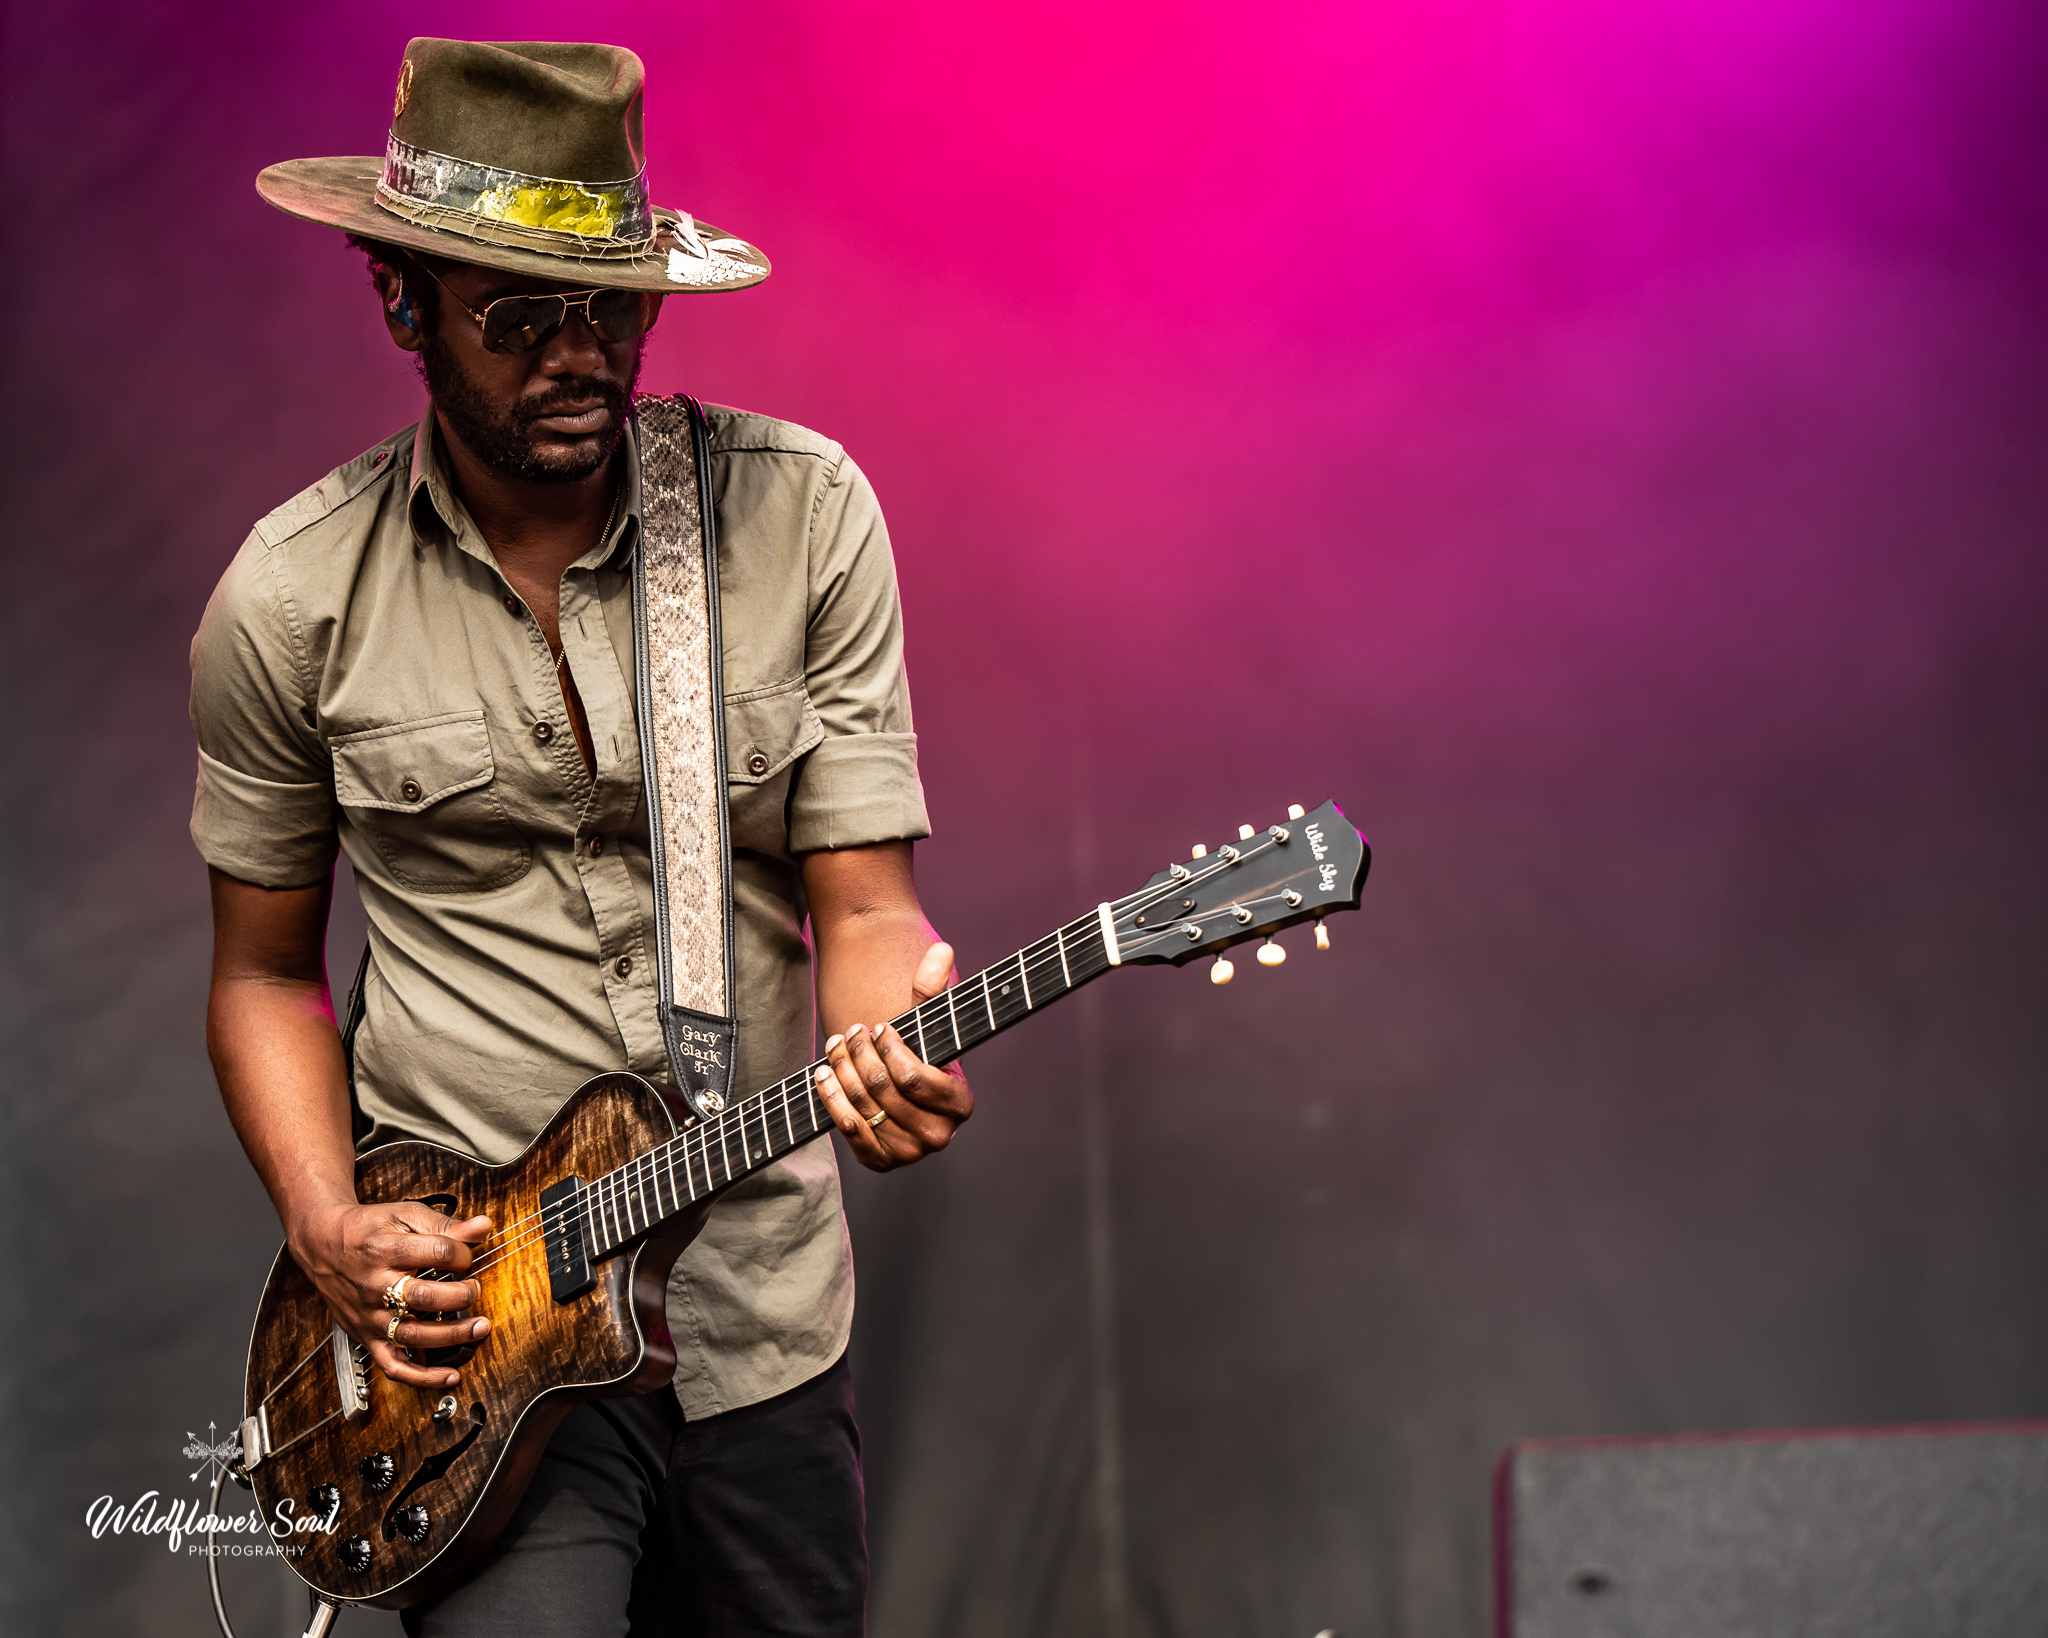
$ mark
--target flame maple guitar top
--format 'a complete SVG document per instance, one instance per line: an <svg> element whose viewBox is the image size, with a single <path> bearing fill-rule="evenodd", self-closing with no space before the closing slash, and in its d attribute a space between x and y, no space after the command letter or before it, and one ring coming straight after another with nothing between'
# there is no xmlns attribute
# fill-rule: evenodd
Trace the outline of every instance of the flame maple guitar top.
<svg viewBox="0 0 2048 1638"><path fill-rule="evenodd" d="M594 1286L564 1303L553 1299L543 1244L531 1231L543 1189L565 1177L598 1178L672 1137L678 1128L658 1093L637 1075L608 1073L584 1084L518 1159L493 1167L435 1144L408 1142L373 1150L358 1161L358 1193L363 1202L426 1200L457 1218L490 1215L495 1231L477 1261L510 1246L481 1273L476 1307L494 1326L448 1390L398 1384L369 1367L366 1410L344 1416L331 1313L287 1251L279 1251L259 1306L249 1354L244 1415L264 1414L269 1452L248 1475L267 1524L283 1543L299 1576L332 1599L400 1608L433 1596L460 1580L503 1526L560 1418L579 1400L646 1392L669 1383L675 1362L664 1306L669 1269L703 1223L709 1204L657 1226L628 1251L593 1264Z"/></svg>

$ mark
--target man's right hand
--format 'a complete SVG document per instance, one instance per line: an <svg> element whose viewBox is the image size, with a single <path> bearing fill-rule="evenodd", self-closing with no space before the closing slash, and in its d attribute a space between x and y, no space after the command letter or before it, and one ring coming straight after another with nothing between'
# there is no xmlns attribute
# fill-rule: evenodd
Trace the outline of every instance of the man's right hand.
<svg viewBox="0 0 2048 1638"><path fill-rule="evenodd" d="M424 1388L450 1387L459 1380L455 1368L415 1364L406 1354L476 1343L488 1333L491 1321L480 1315L461 1320L433 1318L475 1307L479 1282L418 1278L424 1270L462 1274L494 1227L487 1216L458 1221L414 1200L381 1205L348 1205L324 1211L290 1236L290 1252L322 1294L343 1328L365 1345L376 1364L390 1379ZM384 1294L403 1275L416 1276L404 1286L404 1305L411 1315L389 1336L391 1316Z"/></svg>
<svg viewBox="0 0 2048 1638"><path fill-rule="evenodd" d="M452 1367L417 1365L405 1352L472 1344L489 1332L487 1319L442 1320L476 1304L478 1282L420 1280L423 1269L462 1275L493 1228L487 1217L458 1222L417 1201L368 1206L356 1204L347 1073L326 980L324 947L332 874L304 887L268 889L209 870L216 930L207 1041L230 1117L284 1224L291 1254L316 1285L343 1328L362 1343L387 1378L423 1388L446 1388L459 1379ZM410 1273L403 1298L410 1314L392 1338L384 1291Z"/></svg>

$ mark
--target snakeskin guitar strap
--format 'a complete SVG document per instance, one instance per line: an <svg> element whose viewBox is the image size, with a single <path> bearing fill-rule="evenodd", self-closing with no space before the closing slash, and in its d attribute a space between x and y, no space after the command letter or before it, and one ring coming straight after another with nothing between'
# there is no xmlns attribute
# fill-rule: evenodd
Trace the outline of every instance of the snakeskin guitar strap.
<svg viewBox="0 0 2048 1638"><path fill-rule="evenodd" d="M655 901L659 1015L673 1083L700 1119L717 1115L731 1098L735 1043L733 925L717 556L707 427L701 404L682 396L641 398L635 415L642 476L642 536L632 576L639 733L647 799Z"/></svg>

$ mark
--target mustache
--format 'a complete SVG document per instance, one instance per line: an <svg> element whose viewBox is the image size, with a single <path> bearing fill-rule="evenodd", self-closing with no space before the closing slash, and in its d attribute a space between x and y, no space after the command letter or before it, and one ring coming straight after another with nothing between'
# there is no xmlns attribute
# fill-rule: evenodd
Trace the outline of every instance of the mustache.
<svg viewBox="0 0 2048 1638"><path fill-rule="evenodd" d="M592 377L558 382L534 398L521 401L512 412L513 424L523 431L539 419L554 415L584 411L592 407L594 401L601 402L610 412L614 423L622 425L626 418L631 396L627 388L618 382Z"/></svg>

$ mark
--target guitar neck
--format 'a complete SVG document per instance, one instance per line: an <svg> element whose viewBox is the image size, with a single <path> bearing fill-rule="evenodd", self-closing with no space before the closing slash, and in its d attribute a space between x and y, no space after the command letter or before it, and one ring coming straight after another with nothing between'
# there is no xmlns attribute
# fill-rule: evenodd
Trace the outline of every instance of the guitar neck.
<svg viewBox="0 0 2048 1638"><path fill-rule="evenodd" d="M602 1256L832 1129L832 1122L814 1087L822 1058L727 1109L714 1121L697 1123L677 1137L587 1185L582 1201L586 1211L584 1238L591 1257ZM1098 911L1075 920L890 1022L923 1061L941 1067L1118 965L1111 952L1106 918Z"/></svg>

